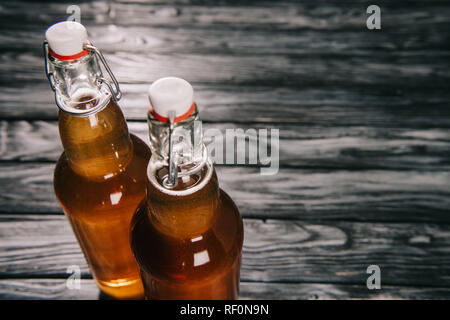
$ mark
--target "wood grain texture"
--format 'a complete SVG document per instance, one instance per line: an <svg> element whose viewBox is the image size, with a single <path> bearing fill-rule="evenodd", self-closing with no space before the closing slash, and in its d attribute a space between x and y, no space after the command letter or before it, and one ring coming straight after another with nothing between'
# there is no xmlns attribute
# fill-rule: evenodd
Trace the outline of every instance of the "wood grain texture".
<svg viewBox="0 0 450 320"><path fill-rule="evenodd" d="M283 168L274 176L261 176L259 168L233 167L216 167L220 185L235 201L244 217L304 219L309 220L341 220L374 221L398 221L449 222L448 209L450 205L449 187L450 173L446 171L421 172L412 170L397 171L383 170L358 171L352 170L320 170ZM63 213L54 196L52 180L54 164L32 163L4 163L0 168L0 193L1 213Z"/></svg>
<svg viewBox="0 0 450 320"><path fill-rule="evenodd" d="M203 124L204 131L215 130L221 134L215 137L225 146L226 130L242 129L246 132L250 129L267 129L269 133L271 129L278 129L280 133L279 145L273 145L274 150L278 150L280 167L317 168L342 169L342 168L363 169L421 170L438 171L449 169L450 163L450 129L409 129L387 128L345 127L331 127L326 130L320 127L315 127L296 125L285 125L281 126L272 124L264 125L227 123ZM56 122L42 121L0 121L0 161L37 162L56 162L62 151ZM148 125L143 122L128 122L129 130L148 143ZM249 140L245 148L241 150L230 150L238 154L244 154L249 149L250 144L256 148L261 142L259 138ZM214 139L209 139L204 141L209 145ZM269 153L271 148L269 139L267 148ZM246 156L246 164L250 164Z"/></svg>
<svg viewBox="0 0 450 320"><path fill-rule="evenodd" d="M313 223L297 220L286 221L274 220L245 219L244 223L245 235L241 274L242 281L273 282L318 282L365 285L368 276L366 270L369 265L378 264L382 271L382 285L406 285L448 287L450 283L450 253L448 246L450 239L450 226L437 224L359 223L343 222ZM0 253L0 271L3 278L67 278L66 270L69 265L79 265L85 278L90 276L88 268L68 223L64 216L46 215L0 215L1 248Z"/></svg>
<svg viewBox="0 0 450 320"><path fill-rule="evenodd" d="M450 127L447 84L450 76L445 70L450 66L448 46L450 21L449 8L440 1L418 3L413 11L408 2L384 3L383 32L368 32L365 26L365 12L363 3L346 1L338 5L314 1L300 2L251 2L246 5L239 5L235 2L216 4L212 2L193 3L183 2L143 4L93 2L80 4L83 18L93 40L106 54L109 62L124 91L123 106L128 119L144 119L148 104L146 93L148 84L158 78L169 74L183 77L193 83L196 90L196 98L205 121L224 122L283 122L330 126L337 125L376 126L388 124L397 127ZM9 31L1 35L0 73L1 119L56 119L56 112L52 96L43 72L41 46L45 29L51 24L66 17L66 4L53 3L48 5L18 2L4 5L0 17L9 22ZM35 16L35 10L45 10L46 14ZM23 41L16 41L18 35Z"/></svg>
<svg viewBox="0 0 450 320"><path fill-rule="evenodd" d="M450 128L450 113L447 103L449 99L447 87L445 87L445 93L431 90L425 94L418 89L403 93L392 92L394 87L388 86L387 90L391 92L375 92L376 90L350 92L340 89L329 88L324 91L317 89L311 89L256 86L248 87L221 86L209 87L194 85L196 100L204 122L259 123L279 125L290 124L300 124L304 126L316 126L325 128L339 126L384 127L417 129L426 128ZM53 95L46 82L42 80L30 85L21 86L17 88L5 86L0 87L0 119L13 120L57 120L57 110ZM150 81L146 84L121 85L124 96L120 103L125 116L130 120L145 120L149 104L146 94Z"/></svg>
<svg viewBox="0 0 450 320"><path fill-rule="evenodd" d="M245 238L241 290L242 299L409 299L450 298L450 173L450 92L447 87L450 80L450 8L444 0L377 1L382 10L382 31L368 31L365 26L367 1L294 1L176 0L124 1L80 1L83 24L87 26L91 40L101 49L122 86L123 98L120 102L131 131L147 141L146 117L148 84L160 77L170 75L183 77L192 83L205 129L280 129L280 172L273 176L261 176L258 166L216 166L222 188L233 197L245 219ZM16 1L2 3L0 7L0 215L0 299L98 299L99 294L68 224L53 194L52 179L54 164L61 151L56 125L57 109L43 70L42 43L46 27L67 18L67 3ZM83 269L82 291L67 290L64 283L69 264L79 264ZM382 271L382 290L373 292L366 289L366 269L369 264L379 264Z"/></svg>
<svg viewBox="0 0 450 320"><path fill-rule="evenodd" d="M266 283L244 282L241 281L239 298L242 300L253 299L260 299L279 300L283 299L300 300L348 299L436 299L437 296L444 300L450 296L450 292L449 288L429 287L416 288L401 286L383 286L381 290L368 290L366 286L354 285L330 284L298 283ZM86 300L107 299L109 298L101 294L94 281L89 279L81 279L80 284L80 290L71 290L66 288L66 279L10 279L6 280L0 280L0 299L47 299L64 300L81 299Z"/></svg>
<svg viewBox="0 0 450 320"><path fill-rule="evenodd" d="M325 132L319 128L302 128L285 126L281 128L280 153L280 171L277 175L268 177L261 176L259 169L247 167L217 167L222 187L235 199L245 217L268 217L285 218L375 221L449 221L448 209L450 179L448 174L449 144L449 134L447 130L429 129L425 130L375 129L369 130L362 128L332 128ZM39 121L4 121L0 123L2 141L0 159L6 162L0 170L2 212L25 212L62 213L53 195L52 182L53 163L61 153L56 123ZM130 122L130 130L147 141L147 128L145 123ZM205 129L215 128L223 131L230 128L249 128L233 124L206 124ZM23 165L13 161L32 162ZM39 165L39 160L52 163Z"/></svg>

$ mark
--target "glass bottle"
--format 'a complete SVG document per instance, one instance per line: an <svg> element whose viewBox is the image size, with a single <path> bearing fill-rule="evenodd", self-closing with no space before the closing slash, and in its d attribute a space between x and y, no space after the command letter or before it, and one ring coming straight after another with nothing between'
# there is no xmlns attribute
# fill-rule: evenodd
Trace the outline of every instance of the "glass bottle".
<svg viewBox="0 0 450 320"><path fill-rule="evenodd" d="M47 30L44 45L46 64L46 72L55 95L56 102L60 110L58 123L60 136L64 150L57 163L54 173L54 187L55 193L70 223L94 277L98 285L103 292L115 298L138 298L143 296L143 289L138 267L131 252L129 238L129 228L132 216L140 202L144 199L146 191L146 170L150 155L149 147L140 139L129 133L125 119L117 103L120 98L120 88L100 52L88 42L86 28L75 22L62 22L52 26ZM104 78L99 61L101 61L111 77L112 82Z"/></svg>
<svg viewBox="0 0 450 320"><path fill-rule="evenodd" d="M242 247L243 243L243 223L237 207L229 196L219 188L217 176L202 141L202 131L197 109L193 99L193 90L189 83L179 78L162 78L151 85L149 92L151 107L148 117L152 155L147 171L148 178L147 197L138 208L133 218L131 228L131 244L134 255L139 265L147 299L238 299L239 279Z"/></svg>

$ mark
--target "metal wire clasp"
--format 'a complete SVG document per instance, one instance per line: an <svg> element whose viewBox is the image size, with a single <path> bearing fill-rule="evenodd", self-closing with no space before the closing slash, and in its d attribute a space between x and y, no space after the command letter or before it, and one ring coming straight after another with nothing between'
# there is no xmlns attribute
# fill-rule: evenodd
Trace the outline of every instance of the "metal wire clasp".
<svg viewBox="0 0 450 320"><path fill-rule="evenodd" d="M108 87L115 98L116 100L120 100L122 96L122 94L120 90L119 84L112 72L103 55L97 48L90 43L91 44L86 44L82 47L89 50L92 50L97 56L100 60L110 77L112 81L112 84L110 81L103 77L102 76L101 81L105 83Z"/></svg>
<svg viewBox="0 0 450 320"><path fill-rule="evenodd" d="M177 186L178 182L178 178L180 178L193 175L198 173L208 161L208 155L207 150L204 144L202 142L200 147L202 155L201 161L196 161L195 166L188 168L183 168L179 171L178 165L180 161L179 154L176 152L174 144L178 137L175 133L175 111L169 111L168 115L169 121L169 139L168 162L168 174L166 174L162 180L162 184L165 188L169 189L173 189ZM201 126L201 121L195 122ZM195 135L196 130L194 131L191 133Z"/></svg>
<svg viewBox="0 0 450 320"><path fill-rule="evenodd" d="M178 169L176 156L174 150L174 143L173 138L174 126L175 112L171 110L168 115L169 117L169 146L168 173L168 177L162 181L165 188L171 189L177 187L178 177Z"/></svg>
<svg viewBox="0 0 450 320"><path fill-rule="evenodd" d="M45 41L43 43L43 50L45 62L45 72L47 77L50 84L51 89L54 91L56 90L56 87L54 83L54 79L53 72L50 71L49 61L48 60L48 53L49 55L48 48L48 43L49 42Z"/></svg>

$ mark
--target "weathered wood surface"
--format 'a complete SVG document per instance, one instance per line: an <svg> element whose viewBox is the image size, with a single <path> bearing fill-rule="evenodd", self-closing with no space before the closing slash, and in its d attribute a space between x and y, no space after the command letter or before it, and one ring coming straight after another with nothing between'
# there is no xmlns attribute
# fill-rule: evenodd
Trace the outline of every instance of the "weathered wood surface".
<svg viewBox="0 0 450 320"><path fill-rule="evenodd" d="M333 283L365 285L367 277L366 269L369 265L378 264L382 271L382 284L387 285L434 286L439 287L450 281L450 257L448 244L450 240L450 225L402 223L371 223L339 222L315 223L296 220L283 221L275 220L244 219L245 236L241 272L241 280L245 282L292 282ZM28 277L37 278L67 278L66 268L71 265L80 265L83 277L90 277L88 268L68 223L64 216L46 215L0 215L1 247L8 250L0 250L0 271L9 277L20 278Z"/></svg>
<svg viewBox="0 0 450 320"><path fill-rule="evenodd" d="M316 127L293 125L247 124L225 123L207 123L203 125L205 132L212 129L219 130L221 134L218 138L225 144L226 130L231 130L239 128L245 131L249 129L268 129L270 136L270 129L278 129L280 138L279 144L272 147L279 151L279 162L281 167L304 168L352 169L358 170L369 169L409 170L414 169L421 171L442 171L450 169L450 130L439 128L417 129L409 129L386 127L369 128L365 127L330 127L325 130L321 127ZM56 162L62 151L56 121L0 121L0 161L35 162ZM146 123L130 121L128 125L130 131L148 143L148 127ZM248 152L249 144L257 146L258 140L249 139L246 150L236 150L236 154ZM268 153L270 153L271 146L268 138Z"/></svg>
<svg viewBox="0 0 450 320"><path fill-rule="evenodd" d="M450 192L450 171L433 171L429 172L377 170L364 171L344 170L321 170L281 168L277 175L261 176L259 168L233 167L217 167L220 185L236 202L244 217L263 218L317 220L400 221L433 222L449 222ZM52 183L54 164L42 163L5 163L0 166L0 193L1 213L62 213L62 209L55 200Z"/></svg>
<svg viewBox="0 0 450 320"><path fill-rule="evenodd" d="M450 76L446 71L450 65L448 46L450 21L449 8L444 1L415 2L413 9L409 1L384 2L383 32L369 32L365 27L365 2L345 1L341 4L331 4L320 1L251 2L243 6L233 1L216 5L206 2L207 6L191 5L186 2L144 4L109 3L97 2L80 4L83 22L88 27L92 40L105 52L108 60L124 91L123 108L129 119L144 119L147 107L146 88L151 81L169 74L184 77L195 85L197 101L205 121L290 122L328 125L380 125L426 127L450 127L448 83ZM67 19L66 3L57 3L43 7L41 3L4 3L0 16L10 31L1 35L0 73L1 119L56 119L53 100L42 70L41 44L45 28L56 21ZM46 11L36 18L36 11Z"/></svg>
<svg viewBox="0 0 450 320"><path fill-rule="evenodd" d="M195 84L195 93L202 119L207 122L256 123L271 124L275 126L293 123L305 126L328 128L329 127L345 127L352 126L373 128L380 127L420 129L425 128L450 128L450 112L448 106L449 97L447 85L441 90L414 88L398 97L393 96L387 92L381 92L374 97L372 92L363 90L352 93L326 86L327 90L303 89L301 84L298 89L259 86L213 87L203 91L203 87ZM13 88L5 86L0 87L0 119L13 120L54 120L58 117L52 93L43 77L36 84ZM149 104L145 93L148 89L148 84L143 85L120 85L125 97L119 102L128 119L145 120ZM396 90L390 86L386 86L388 91ZM415 99L417 91L422 93ZM426 96L422 90L427 90Z"/></svg>
<svg viewBox="0 0 450 320"><path fill-rule="evenodd" d="M391 299L450 298L450 173L450 90L450 7L446 1L378 1L382 11L382 31L369 32L365 26L367 1L344 1L333 3L326 1L187 1L88 1L80 3L82 23L87 26L91 39L104 53L121 86L124 96L120 102L131 131L147 141L146 117L148 84L162 76L180 76L193 83L205 129L280 129L280 172L273 176L261 176L258 166L217 165L221 186L233 197L245 218L245 241L241 298L332 299L338 298ZM52 178L54 165L61 151L57 130L57 110L44 73L41 45L45 28L57 21L65 20L68 3L53 1L43 3L15 1L2 3L0 7L0 215L0 298L97 299L99 295L83 258L53 193ZM70 263L83 266L82 291L65 289L66 268ZM382 291L371 291L365 287L368 264L379 264L382 270Z"/></svg>
<svg viewBox="0 0 450 320"><path fill-rule="evenodd" d="M268 299L272 300L287 299L303 300L334 299L436 299L436 297L448 297L450 289L446 288L432 287L423 287L419 289L411 287L399 286L383 286L383 290L373 290L369 291L365 286L355 285L327 284L301 283L273 283L251 282L240 282L240 299ZM91 300L100 299L109 299L105 295L101 294L93 279L84 279L80 280L80 290L70 290L66 287L66 283L65 279L14 279L0 280L0 298L5 299L62 299L66 300L77 299Z"/></svg>
<svg viewBox="0 0 450 320"><path fill-rule="evenodd" d="M448 167L450 152L450 131L441 129L405 130L399 129L385 130L377 128L368 134L364 128L331 128L325 132L317 128L308 128L300 130L294 126L283 126L280 133L280 172L273 176L260 176L260 169L241 167L217 167L222 187L234 198L245 217L265 217L332 220L341 219L367 221L449 221L450 217L448 213L450 195ZM25 212L62 213L61 209L54 198L52 186L52 174L54 163L62 151L55 122L33 121L1 121L0 126L2 137L0 160L4 162L0 170L0 196L3 212ZM147 142L147 124L139 122L130 122L129 129ZM237 127L245 129L249 127L232 124L206 124L205 129L215 128L223 131Z"/></svg>

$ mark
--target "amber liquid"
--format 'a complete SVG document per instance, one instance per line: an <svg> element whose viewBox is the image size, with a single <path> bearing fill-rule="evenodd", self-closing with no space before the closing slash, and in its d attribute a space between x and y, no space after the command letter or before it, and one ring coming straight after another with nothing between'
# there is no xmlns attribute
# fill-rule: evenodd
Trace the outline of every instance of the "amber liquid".
<svg viewBox="0 0 450 320"><path fill-rule="evenodd" d="M143 289L138 267L131 252L129 238L130 223L134 212L146 194L146 170L150 155L150 151L146 144L138 138L129 134L123 115L115 102L111 100L106 108L88 117L74 117L61 112L59 120L60 135L65 149L56 166L54 176L55 193L65 212L96 281L102 291L115 298L139 298L143 296Z"/></svg>
<svg viewBox="0 0 450 320"><path fill-rule="evenodd" d="M131 244L135 257L139 264L144 285L146 297L150 299L238 299L241 255L243 240L243 226L241 217L234 203L227 194L218 188L217 178L214 172L209 182L201 189L191 195L183 196L177 196L169 195L158 190L150 183L148 187L148 197L137 210L132 222L131 233ZM184 184L179 178L179 186Z"/></svg>

